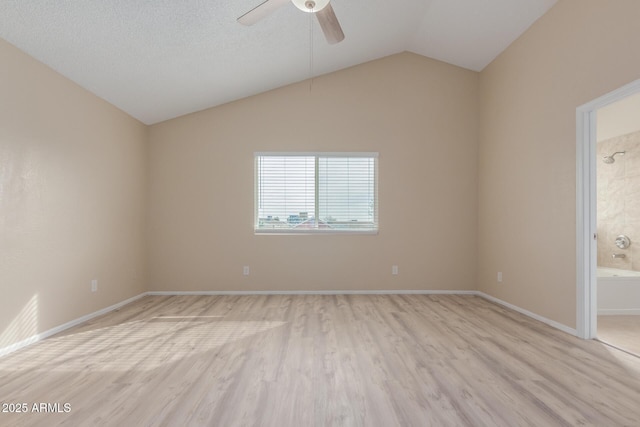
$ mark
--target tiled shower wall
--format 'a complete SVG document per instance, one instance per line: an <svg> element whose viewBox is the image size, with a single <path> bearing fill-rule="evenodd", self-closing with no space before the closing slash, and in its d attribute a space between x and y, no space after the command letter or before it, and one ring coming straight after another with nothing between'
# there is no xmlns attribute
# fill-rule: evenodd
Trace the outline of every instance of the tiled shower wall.
<svg viewBox="0 0 640 427"><path fill-rule="evenodd" d="M597 198L598 266L640 271L640 131L598 142L597 147ZM622 234L628 236L632 242L628 249L619 249L615 244L616 237ZM613 164L607 164L602 161L604 156L610 155L617 151L626 151L626 155L617 155ZM612 258L613 253L618 254L624 254L626 258Z"/></svg>

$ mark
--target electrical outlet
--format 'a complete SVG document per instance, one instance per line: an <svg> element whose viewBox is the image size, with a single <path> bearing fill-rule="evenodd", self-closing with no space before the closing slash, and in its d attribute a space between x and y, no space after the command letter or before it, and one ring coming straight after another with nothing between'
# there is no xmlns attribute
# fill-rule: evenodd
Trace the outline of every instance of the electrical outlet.
<svg viewBox="0 0 640 427"><path fill-rule="evenodd" d="M398 267L397 265L393 265L391 270L391 274L394 275L398 275Z"/></svg>
<svg viewBox="0 0 640 427"><path fill-rule="evenodd" d="M502 272L498 272L497 275L497 282L502 282L503 280L503 274Z"/></svg>
<svg viewBox="0 0 640 427"><path fill-rule="evenodd" d="M97 292L98 290L98 283L97 279L93 279L91 282L91 292Z"/></svg>
<svg viewBox="0 0 640 427"><path fill-rule="evenodd" d="M248 276L250 274L250 270L249 266L243 266L243 275Z"/></svg>

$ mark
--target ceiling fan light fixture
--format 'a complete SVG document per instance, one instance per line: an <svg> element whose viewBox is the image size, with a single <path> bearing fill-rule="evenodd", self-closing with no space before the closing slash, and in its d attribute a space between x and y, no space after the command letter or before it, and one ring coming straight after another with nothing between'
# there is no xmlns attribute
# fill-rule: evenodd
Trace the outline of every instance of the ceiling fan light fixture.
<svg viewBox="0 0 640 427"><path fill-rule="evenodd" d="M312 13L318 12L323 9L329 4L330 0L291 0L294 5L299 9L305 12Z"/></svg>

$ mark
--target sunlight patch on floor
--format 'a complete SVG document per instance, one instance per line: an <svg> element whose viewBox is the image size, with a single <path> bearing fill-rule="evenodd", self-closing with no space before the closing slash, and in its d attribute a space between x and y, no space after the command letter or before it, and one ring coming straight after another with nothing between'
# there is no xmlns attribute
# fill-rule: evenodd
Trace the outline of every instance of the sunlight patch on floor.
<svg viewBox="0 0 640 427"><path fill-rule="evenodd" d="M95 371L146 371L179 361L270 330L281 326L286 323L282 321L225 321L216 316L159 316L147 320L133 321L109 327L77 332L50 338L29 349L29 358L20 357L20 352L0 360L0 370L22 371L29 370L62 372L75 371L89 368Z"/></svg>

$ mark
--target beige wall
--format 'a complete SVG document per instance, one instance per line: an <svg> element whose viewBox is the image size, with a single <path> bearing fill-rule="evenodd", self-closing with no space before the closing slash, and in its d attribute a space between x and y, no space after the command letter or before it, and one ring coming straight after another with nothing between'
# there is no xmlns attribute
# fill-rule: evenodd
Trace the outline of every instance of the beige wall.
<svg viewBox="0 0 640 427"><path fill-rule="evenodd" d="M640 93L627 97L602 108L597 111L597 141L601 141L615 137L640 131Z"/></svg>
<svg viewBox="0 0 640 427"><path fill-rule="evenodd" d="M640 41L637 19L640 14L640 3L636 0L561 0L480 74L481 115L479 157L479 259L478 286L479 290L548 318L572 327L576 326L576 108L640 77L640 56L636 54ZM497 284L496 275L498 271L504 272L504 281Z"/></svg>
<svg viewBox="0 0 640 427"><path fill-rule="evenodd" d="M0 215L0 349L24 339L143 292L145 288L144 208L147 129L140 123L79 87L0 39ZM90 280L98 278L99 292L90 293Z"/></svg>
<svg viewBox="0 0 640 427"><path fill-rule="evenodd" d="M149 241L150 290L163 291L244 290L280 290L475 289L476 250L478 74L406 52L318 78L311 84L304 82L150 127L150 160ZM254 151L379 151L380 233L375 236L352 235L256 236L253 232L254 187L253 156ZM251 266L251 276L242 276L242 265ZM399 276L391 276L391 265L399 265Z"/></svg>

